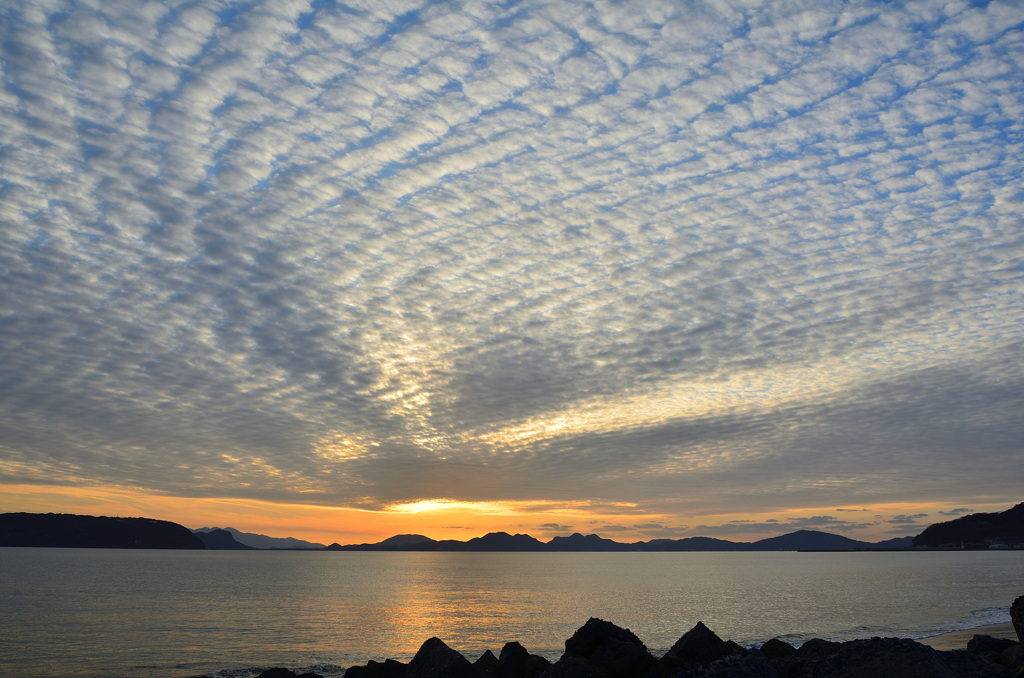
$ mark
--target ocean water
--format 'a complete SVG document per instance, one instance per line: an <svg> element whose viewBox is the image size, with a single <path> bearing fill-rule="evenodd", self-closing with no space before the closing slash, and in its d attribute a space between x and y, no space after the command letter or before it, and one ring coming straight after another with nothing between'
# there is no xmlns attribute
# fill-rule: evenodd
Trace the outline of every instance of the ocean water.
<svg viewBox="0 0 1024 678"><path fill-rule="evenodd" d="M1008 620L1008 608L1014 597L1024 594L1024 552L796 553L442 553L247 552L0 548L0 666L6 675L148 678L202 675L243 676L260 667L314 668L325 675L339 675L342 667L390 657L408 661L425 639L435 635L473 660L488 648L497 653L505 642L518 639L528 650L557 660L572 632L593 615L632 629L657 656L700 620L726 639L753 646L776 636L795 644L812 637L841 640L873 636L921 637Z"/></svg>

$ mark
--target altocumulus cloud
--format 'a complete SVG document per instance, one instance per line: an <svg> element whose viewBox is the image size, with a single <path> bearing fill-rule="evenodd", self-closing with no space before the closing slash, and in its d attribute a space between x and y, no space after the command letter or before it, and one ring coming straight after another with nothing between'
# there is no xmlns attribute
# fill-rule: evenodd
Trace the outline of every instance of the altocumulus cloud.
<svg viewBox="0 0 1024 678"><path fill-rule="evenodd" d="M1017 480L1004 471L1022 455L1024 396L1024 191L1024 35L1019 4L1008 2L575 3L277 2L53 2L11 3L0 11L0 283L0 477L6 482L131 485L157 492L373 507L421 499L639 502L636 511L749 510L902 500L970 502L975 497L1019 499ZM824 516L792 527L851 527Z"/></svg>

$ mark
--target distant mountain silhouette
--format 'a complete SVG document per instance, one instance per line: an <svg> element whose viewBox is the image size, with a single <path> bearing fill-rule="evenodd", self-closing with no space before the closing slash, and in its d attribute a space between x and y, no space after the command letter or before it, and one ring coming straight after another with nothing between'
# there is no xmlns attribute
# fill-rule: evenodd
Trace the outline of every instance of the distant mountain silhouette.
<svg viewBox="0 0 1024 678"><path fill-rule="evenodd" d="M646 551L698 552L705 551L736 551L745 550L749 544L732 542L727 540L707 537L689 537L676 540L657 540L646 544L642 549Z"/></svg>
<svg viewBox="0 0 1024 678"><path fill-rule="evenodd" d="M903 537L872 543L820 531L804 530L752 542L737 542L707 537L690 537L678 539L655 539L647 542L621 543L595 534L558 536L545 543L529 535L495 532L467 540L435 540L419 534L400 534L376 543L342 545L334 543L326 547L291 538L275 538L240 532L232 528L201 528L193 532L176 523L145 518L117 518L62 514L0 513L0 546L204 549L301 548L332 551L457 551L504 552L605 552L639 551L656 552L715 551L789 551L882 550L937 547L969 548L1024 547L1024 502L1002 513L978 513L930 526L916 537Z"/></svg>
<svg viewBox="0 0 1024 678"><path fill-rule="evenodd" d="M90 548L205 549L204 543L188 529L173 522L144 518L99 517L69 514L0 513L0 546Z"/></svg>
<svg viewBox="0 0 1024 678"><path fill-rule="evenodd" d="M805 550L846 550L872 548L873 544L855 540L839 535L817 531L805 530L801 530L792 533L765 539L750 544L747 550L756 551L773 551L780 550L784 551Z"/></svg>
<svg viewBox="0 0 1024 678"><path fill-rule="evenodd" d="M422 544L426 542L435 542L431 539L422 535L412 534L405 534L391 537L379 543L380 545L397 546L406 546L414 544Z"/></svg>
<svg viewBox="0 0 1024 678"><path fill-rule="evenodd" d="M579 533L575 533L568 537L555 537L548 542L546 550L553 551L579 552L596 551L617 551L630 550L633 545L620 543L594 534L584 536Z"/></svg>
<svg viewBox="0 0 1024 678"><path fill-rule="evenodd" d="M430 550L462 550L460 549L439 549L437 545L442 543L424 536L413 534L396 535L380 542L345 545L333 543L325 548L325 550L334 551L340 550L351 551L407 551ZM448 543L463 543L452 541Z"/></svg>
<svg viewBox="0 0 1024 678"><path fill-rule="evenodd" d="M255 547L241 543L235 539L232 533L222 529L215 528L205 531L199 531L195 532L196 536L203 542L207 550L255 550Z"/></svg>
<svg viewBox="0 0 1024 678"><path fill-rule="evenodd" d="M290 537L281 538L240 531L232 527L219 528L213 527L204 527L193 530L197 535L202 532L210 532L214 530L222 529L232 535L236 542L258 549L280 549L287 550L310 549L321 549L325 548L323 544L310 542Z"/></svg>
<svg viewBox="0 0 1024 678"><path fill-rule="evenodd" d="M903 537L898 537L874 543L871 548L884 550L891 549L908 549L913 547L913 536L905 536Z"/></svg>
<svg viewBox="0 0 1024 678"><path fill-rule="evenodd" d="M465 541L451 540L436 541L420 535L399 535L374 544L368 543L344 546L334 543L325 550L358 551L468 551L533 552L617 552L636 551L659 552L738 551L795 551L800 550L817 551L908 548L910 537L875 543L859 541L838 535L817 531L801 530L796 532L753 542L738 542L706 537L692 537L675 540L658 539L647 542L624 543L601 537L595 534L585 535L575 533L567 537L556 536L546 543L526 534L512 535L506 532L497 532Z"/></svg>
<svg viewBox="0 0 1024 678"><path fill-rule="evenodd" d="M964 516L953 520L931 525L913 539L913 546L918 547L944 547L989 548L995 545L1015 546L1024 545L1024 502L999 513L977 513Z"/></svg>
<svg viewBox="0 0 1024 678"><path fill-rule="evenodd" d="M511 535L505 532L494 532L484 536L471 539L466 543L466 551L542 551L547 550L547 545L531 536L524 534Z"/></svg>

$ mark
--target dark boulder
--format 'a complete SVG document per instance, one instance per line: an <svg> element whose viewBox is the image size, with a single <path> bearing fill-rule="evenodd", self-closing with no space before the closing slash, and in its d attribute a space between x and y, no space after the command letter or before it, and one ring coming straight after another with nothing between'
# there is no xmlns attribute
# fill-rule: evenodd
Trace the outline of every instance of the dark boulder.
<svg viewBox="0 0 1024 678"><path fill-rule="evenodd" d="M982 634L975 634L967 645L967 651L976 654L985 654L987 653L1000 654L1005 650L1018 644L1017 642L1010 639L998 638Z"/></svg>
<svg viewBox="0 0 1024 678"><path fill-rule="evenodd" d="M402 678L407 668L407 664L391 659L387 659L383 662L378 662L371 659L366 666L354 666L345 670L345 678Z"/></svg>
<svg viewBox="0 0 1024 678"><path fill-rule="evenodd" d="M877 637L832 644L838 647L829 653L824 646L819 646L820 652L808 653L804 658L799 675L803 677L858 678L997 678L1001 675L996 669L979 656L962 651L943 652L908 639Z"/></svg>
<svg viewBox="0 0 1024 678"><path fill-rule="evenodd" d="M516 678L526 675L526 666L530 656L529 652L519 642L513 641L505 644L500 651L498 660L497 675L501 678Z"/></svg>
<svg viewBox="0 0 1024 678"><path fill-rule="evenodd" d="M563 656L559 661L553 664L541 674L539 678L601 678L586 660L580 657L570 656Z"/></svg>
<svg viewBox="0 0 1024 678"><path fill-rule="evenodd" d="M638 678L654 671L657 661L640 639L632 631L592 617L565 642L565 651L562 655L562 660L574 657L586 660L597 674L609 678Z"/></svg>
<svg viewBox="0 0 1024 678"><path fill-rule="evenodd" d="M499 654L498 663L495 674L496 678L537 678L551 666L550 662L542 656L530 654L519 642L512 641L504 645Z"/></svg>
<svg viewBox="0 0 1024 678"><path fill-rule="evenodd" d="M634 644L646 649L642 641L634 634L630 630L621 628L610 622L596 618L591 618L565 642L565 652L562 657L576 656L574 657L589 658L599 647L627 643Z"/></svg>
<svg viewBox="0 0 1024 678"><path fill-rule="evenodd" d="M443 641L433 636L423 644L409 664L403 678L480 678L471 664L463 655L448 647Z"/></svg>
<svg viewBox="0 0 1024 678"><path fill-rule="evenodd" d="M743 648L732 641L724 641L706 626L702 622L698 622L692 629L684 634L672 647L666 655L674 657L685 662L710 662L732 654L741 654L745 652Z"/></svg>
<svg viewBox="0 0 1024 678"><path fill-rule="evenodd" d="M479 675L489 678L493 678L496 674L499 664L498 658L488 648L472 665Z"/></svg>
<svg viewBox="0 0 1024 678"><path fill-rule="evenodd" d="M525 676L527 678L539 678L552 664L549 660L539 655L531 654L527 660Z"/></svg>
<svg viewBox="0 0 1024 678"><path fill-rule="evenodd" d="M676 678L780 678L781 675L770 661L761 655L754 653L749 653L741 655L733 654L714 661L694 664L689 668L676 675Z"/></svg>
<svg viewBox="0 0 1024 678"><path fill-rule="evenodd" d="M1024 675L1024 652L1020 643L1010 639L995 638L987 635L977 634L968 642L967 651L979 656L996 668L1005 676L1011 676Z"/></svg>
<svg viewBox="0 0 1024 678"><path fill-rule="evenodd" d="M1010 609L1010 616L1019 641L1024 646L1024 596L1019 596L1012 602Z"/></svg>
<svg viewBox="0 0 1024 678"><path fill-rule="evenodd" d="M769 659L792 657L797 655L797 649L787 643L776 638L773 638L762 645L760 649L763 656Z"/></svg>
<svg viewBox="0 0 1024 678"><path fill-rule="evenodd" d="M598 618L591 618L565 642L565 652L562 659L573 657L585 659L596 673L607 678L637 678L653 671L658 663L640 639L629 630Z"/></svg>
<svg viewBox="0 0 1024 678"><path fill-rule="evenodd" d="M297 674L287 668L275 667L264 671L257 676L257 678L297 678Z"/></svg>
<svg viewBox="0 0 1024 678"><path fill-rule="evenodd" d="M828 656L837 652L842 643L815 638L809 640L802 644L798 651L797 656L803 659Z"/></svg>
<svg viewBox="0 0 1024 678"><path fill-rule="evenodd" d="M597 648L588 659L589 664L600 674L612 678L638 678L644 676L651 675L658 664L658 660L642 645L628 642L620 642L613 645L604 645Z"/></svg>

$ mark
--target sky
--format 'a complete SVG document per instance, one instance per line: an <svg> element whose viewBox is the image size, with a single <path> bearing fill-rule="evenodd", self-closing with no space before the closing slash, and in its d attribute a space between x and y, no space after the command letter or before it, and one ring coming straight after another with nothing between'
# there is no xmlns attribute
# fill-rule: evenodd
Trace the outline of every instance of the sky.
<svg viewBox="0 0 1024 678"><path fill-rule="evenodd" d="M656 1L520 2L23 0L0 3L0 509L150 517L330 543L366 543L404 532L464 540L496 529L548 538L577 531L627 541L694 536L755 539L807 528L873 540L916 534L929 524L971 511L1003 510L1023 500L1024 410L1024 7L1018 2Z"/></svg>

